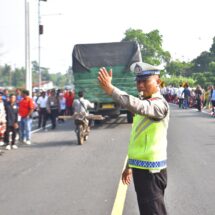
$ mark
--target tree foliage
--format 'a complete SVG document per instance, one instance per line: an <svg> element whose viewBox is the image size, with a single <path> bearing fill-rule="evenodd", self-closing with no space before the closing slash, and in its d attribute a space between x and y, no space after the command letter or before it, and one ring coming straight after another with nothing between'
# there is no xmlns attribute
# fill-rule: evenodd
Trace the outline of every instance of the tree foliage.
<svg viewBox="0 0 215 215"><path fill-rule="evenodd" d="M167 64L165 69L166 69L167 74L175 76L181 76L188 77L190 72L190 70L193 65L192 63L187 63L183 61L184 62L182 62L178 60L174 61L171 61L171 62Z"/></svg>
<svg viewBox="0 0 215 215"><path fill-rule="evenodd" d="M179 86L181 83L182 85L186 83L188 83L189 86L192 87L196 85L196 80L190 77L176 76L171 76L170 78L164 77L161 78L162 82L163 80L164 85L168 86L171 85L176 87L180 87Z"/></svg>
<svg viewBox="0 0 215 215"><path fill-rule="evenodd" d="M1 76L0 82L0 86L3 87L7 87L9 86L23 88L25 87L25 84L26 72L24 68L16 68L13 70L10 65L5 64L4 66L0 66L0 78ZM61 74L63 73L51 74L49 73L49 69L47 68L42 67L40 68L41 76L41 80L44 81L52 81L55 86L60 87L71 84L72 80L72 78L71 73ZM39 67L37 62L33 60L32 65L32 80L33 84L37 84L39 81Z"/></svg>
<svg viewBox="0 0 215 215"><path fill-rule="evenodd" d="M144 33L142 30L138 29L139 30L132 29L128 29L125 33L125 37L121 40L124 41L135 41L139 44L142 56L143 61L154 65L158 65L164 63L168 63L170 60L171 56L169 52L168 51L164 51L162 47L162 41L163 43L162 36L159 32L158 30L154 30L148 33Z"/></svg>
<svg viewBox="0 0 215 215"><path fill-rule="evenodd" d="M199 84L203 87L207 87L209 85L215 85L215 36L213 39L211 47L208 51L202 51L199 56L198 56L190 62L181 61L177 60L173 61L171 60L171 56L169 52L162 49L162 44L163 40L158 30L154 30L148 33L144 33L141 29L129 29L125 32L125 36L122 41L136 41L140 46L143 61L152 64L157 65L165 62L165 71L162 71L163 76L168 75L172 78L164 78L166 83L170 84L177 85L181 82L186 82L186 79L189 85L195 84ZM184 80L181 78L184 77Z"/></svg>

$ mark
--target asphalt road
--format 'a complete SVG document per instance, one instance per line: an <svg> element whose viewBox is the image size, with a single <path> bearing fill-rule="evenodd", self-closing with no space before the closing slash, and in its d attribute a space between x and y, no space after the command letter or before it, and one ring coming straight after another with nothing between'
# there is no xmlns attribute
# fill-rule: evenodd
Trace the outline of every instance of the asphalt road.
<svg viewBox="0 0 215 215"><path fill-rule="evenodd" d="M173 105L169 129L168 142L169 140L168 151L168 166L169 178L166 198L169 214L174 215L214 215L215 213L215 170L214 166L215 152L215 119L207 114L197 112L196 110L179 110Z"/></svg>
<svg viewBox="0 0 215 215"><path fill-rule="evenodd" d="M31 146L21 145L18 150L6 151L0 158L0 215L7 215L106 215L110 215L112 210L124 162L126 157L127 147L131 126L127 124L124 117L121 117L116 120L109 120L92 130L86 144L78 147L75 134L72 130L73 126L71 121L68 121L54 130L50 130L46 132L40 131L33 134L33 143ZM213 160L215 156L215 139L214 129L215 119L205 114L190 110L179 110L174 106L172 106L171 117L168 138L169 142L168 151L168 187L166 193L166 202L169 215L215 215L215 210L214 198L215 186ZM132 184L128 187L123 215L134 215L138 214L138 210L135 192Z"/></svg>

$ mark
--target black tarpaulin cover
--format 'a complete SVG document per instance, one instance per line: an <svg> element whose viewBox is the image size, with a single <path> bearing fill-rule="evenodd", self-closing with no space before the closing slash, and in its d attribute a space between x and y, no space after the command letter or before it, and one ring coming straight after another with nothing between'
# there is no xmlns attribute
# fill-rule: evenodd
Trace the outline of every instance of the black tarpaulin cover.
<svg viewBox="0 0 215 215"><path fill-rule="evenodd" d="M81 72L88 71L93 67L100 67L104 66L104 67L108 66L112 67L117 66L124 66L124 71L129 71L129 69L130 65L134 62L140 61L140 54L138 48L138 46L136 42L115 42L111 43L107 43L89 44L78 44L74 46L73 53L72 52L73 67L72 65L73 72Z"/></svg>

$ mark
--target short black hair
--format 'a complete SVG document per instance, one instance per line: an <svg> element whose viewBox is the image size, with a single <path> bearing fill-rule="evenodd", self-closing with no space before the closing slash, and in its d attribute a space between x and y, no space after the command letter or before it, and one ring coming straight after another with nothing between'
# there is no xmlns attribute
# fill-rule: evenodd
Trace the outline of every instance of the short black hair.
<svg viewBox="0 0 215 215"><path fill-rule="evenodd" d="M29 91L27 90L22 90L22 93L28 96L29 96Z"/></svg>
<svg viewBox="0 0 215 215"><path fill-rule="evenodd" d="M79 97L83 97L84 95L83 91L79 91L78 94Z"/></svg>
<svg viewBox="0 0 215 215"><path fill-rule="evenodd" d="M10 94L9 98L10 96L10 98L14 96L17 96L13 93L11 94Z"/></svg>

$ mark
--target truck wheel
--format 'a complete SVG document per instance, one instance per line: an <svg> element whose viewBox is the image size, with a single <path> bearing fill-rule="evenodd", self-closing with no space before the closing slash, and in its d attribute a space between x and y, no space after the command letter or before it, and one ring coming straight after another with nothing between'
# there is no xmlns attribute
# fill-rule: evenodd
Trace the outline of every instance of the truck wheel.
<svg viewBox="0 0 215 215"><path fill-rule="evenodd" d="M127 122L129 123L133 123L133 114L131 112L127 112Z"/></svg>

